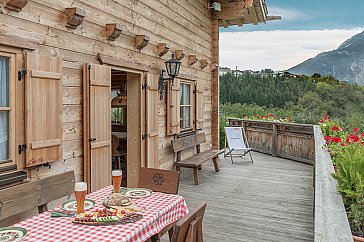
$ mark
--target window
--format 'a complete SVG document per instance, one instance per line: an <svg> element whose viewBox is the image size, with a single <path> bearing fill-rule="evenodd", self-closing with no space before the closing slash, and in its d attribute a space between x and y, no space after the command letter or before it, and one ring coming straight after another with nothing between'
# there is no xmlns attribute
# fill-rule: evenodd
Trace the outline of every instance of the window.
<svg viewBox="0 0 364 242"><path fill-rule="evenodd" d="M193 127L192 102L193 97L192 95L193 93L192 88L193 84L189 82L182 82L181 80L180 87L180 129L183 130L190 129Z"/></svg>
<svg viewBox="0 0 364 242"><path fill-rule="evenodd" d="M0 161L10 160L10 136L9 132L10 114L11 110L10 101L10 90L9 71L9 67L10 57L0 56Z"/></svg>
<svg viewBox="0 0 364 242"><path fill-rule="evenodd" d="M195 130L203 130L204 114L204 96L203 98L204 91L203 82L199 81L193 81L183 80L176 78L173 85L169 85L168 89L167 106L167 113L166 132L167 136L179 134L181 132Z"/></svg>

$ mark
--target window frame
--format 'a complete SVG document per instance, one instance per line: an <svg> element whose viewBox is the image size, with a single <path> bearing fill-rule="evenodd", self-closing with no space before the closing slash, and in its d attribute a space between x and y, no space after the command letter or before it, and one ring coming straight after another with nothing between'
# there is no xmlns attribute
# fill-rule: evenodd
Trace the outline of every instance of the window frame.
<svg viewBox="0 0 364 242"><path fill-rule="evenodd" d="M194 96L195 90L195 81L191 81L180 79L180 98L181 96L181 92L183 92L184 88L185 85L189 85L190 103L189 105L181 104L181 97L179 101L180 123L180 133L190 131L195 130L194 124L195 120L195 94ZM181 124L182 123L183 124L184 119L181 114L182 107L183 108L185 108L188 107L190 108L190 126L188 127L183 127Z"/></svg>
<svg viewBox="0 0 364 242"><path fill-rule="evenodd" d="M0 168L13 165L17 165L17 170L22 170L24 166L24 154L19 155L17 149L17 144L24 144L24 79L18 82L17 73L23 66L23 50L18 48L11 47L3 45L0 45L0 56L9 58L9 99L8 108L0 107L0 111L8 111L9 115L8 131L9 133L9 160L0 161Z"/></svg>

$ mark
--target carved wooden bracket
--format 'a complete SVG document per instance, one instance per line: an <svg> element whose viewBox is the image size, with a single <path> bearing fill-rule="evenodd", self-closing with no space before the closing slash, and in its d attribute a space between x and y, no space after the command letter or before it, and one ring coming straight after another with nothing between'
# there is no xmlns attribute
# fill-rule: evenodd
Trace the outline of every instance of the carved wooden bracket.
<svg viewBox="0 0 364 242"><path fill-rule="evenodd" d="M181 60L185 57L185 53L184 55L183 50L177 50L176 49L175 54L176 59L180 61Z"/></svg>
<svg viewBox="0 0 364 242"><path fill-rule="evenodd" d="M120 36L122 31L122 27L121 24L117 23L113 23L109 24L106 24L106 33L107 39L113 41Z"/></svg>
<svg viewBox="0 0 364 242"><path fill-rule="evenodd" d="M200 61L200 65L201 69L203 69L208 66L208 63L206 59L201 59Z"/></svg>
<svg viewBox="0 0 364 242"><path fill-rule="evenodd" d="M209 65L210 71L215 71L218 67L218 63L212 63Z"/></svg>
<svg viewBox="0 0 364 242"><path fill-rule="evenodd" d="M158 43L157 50L158 56L161 57L166 54L169 50L169 48L166 43Z"/></svg>
<svg viewBox="0 0 364 242"><path fill-rule="evenodd" d="M86 14L86 13L84 10L77 7L72 7L70 8L66 8L66 13L68 18L67 27L75 29L76 28L81 25L83 21Z"/></svg>
<svg viewBox="0 0 364 242"><path fill-rule="evenodd" d="M6 0L4 4L4 6L5 8L19 12L27 5L28 1L29 0Z"/></svg>
<svg viewBox="0 0 364 242"><path fill-rule="evenodd" d="M188 60L188 64L191 66L197 62L198 60L196 57L196 55L189 55Z"/></svg>
<svg viewBox="0 0 364 242"><path fill-rule="evenodd" d="M136 35L135 40L135 42L136 48L140 50L147 46L150 40L150 37L146 35Z"/></svg>

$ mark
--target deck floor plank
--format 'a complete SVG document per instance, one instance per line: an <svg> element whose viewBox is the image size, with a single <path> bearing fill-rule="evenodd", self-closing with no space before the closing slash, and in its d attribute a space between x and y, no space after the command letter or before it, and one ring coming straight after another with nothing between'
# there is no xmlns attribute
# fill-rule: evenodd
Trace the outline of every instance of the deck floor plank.
<svg viewBox="0 0 364 242"><path fill-rule="evenodd" d="M220 157L219 162L222 170L216 174L213 168L212 162L206 162L200 173L201 184L197 186L193 185L193 175L190 168L182 170L179 194L184 197L190 209L202 201L207 201L207 208L204 221L204 234L206 242L229 241L273 241L282 242L313 241L313 189L312 184L313 180L312 166L253 152L254 164L250 163L248 158L233 158L237 161L244 161L231 164L231 160Z"/></svg>

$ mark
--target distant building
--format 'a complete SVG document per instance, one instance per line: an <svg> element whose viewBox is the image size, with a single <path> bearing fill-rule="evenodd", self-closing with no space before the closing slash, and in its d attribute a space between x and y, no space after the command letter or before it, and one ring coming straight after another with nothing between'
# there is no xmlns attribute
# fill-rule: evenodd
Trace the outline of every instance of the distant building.
<svg viewBox="0 0 364 242"><path fill-rule="evenodd" d="M232 71L230 68L226 67L219 67L219 74L222 75L229 73L233 72Z"/></svg>

